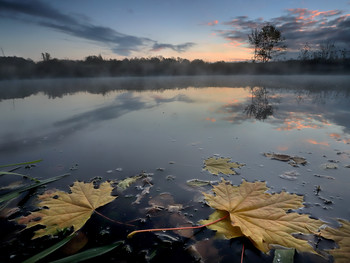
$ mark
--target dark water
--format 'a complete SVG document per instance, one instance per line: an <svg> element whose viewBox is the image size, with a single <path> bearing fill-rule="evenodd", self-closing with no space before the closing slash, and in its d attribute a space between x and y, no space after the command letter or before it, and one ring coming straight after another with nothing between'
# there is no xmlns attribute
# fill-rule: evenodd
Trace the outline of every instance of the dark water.
<svg viewBox="0 0 350 263"><path fill-rule="evenodd" d="M348 203L350 196L350 125L350 76L251 76L219 77L208 77L146 78L38 80L11 82L0 82L0 164L4 164L43 159L36 167L21 171L33 177L47 178L68 172L72 174L48 186L66 190L75 180L87 181L95 177L102 177L102 181L126 178L143 172L152 174L153 187L140 205L130 205L139 190L129 189L130 199L123 197L117 203L105 208L105 213L112 216L112 211L121 210L117 216L126 221L146 215L142 210L149 198L154 198L161 193L168 192L174 197L174 203L187 207L180 214L194 223L209 216L211 209L202 205L198 200L201 195L200 191L186 186L186 180L197 179L214 181L220 178L202 170L204 160L212 156L226 157L247 165L239 170L239 175L223 176L237 186L244 179L248 181L266 181L274 193L283 190L305 196L306 207L302 211L329 222L334 222L335 217L350 220L350 209ZM241 245L225 241L214 241L219 243L214 246L224 262L233 258L239 262ZM282 153L306 158L308 164L294 167L285 162L270 159L264 156L266 152ZM253 249L247 251L246 262L265 261L270 262L271 258L263 256ZM112 227L102 220L91 218L113 233L119 232L121 237L131 230ZM19 179L3 175L0 184L4 186ZM144 248L141 244L132 244L136 254ZM187 254L183 252L183 260L191 262ZM287 172L293 172L294 177L282 176ZM180 241L178 249L183 251L184 243ZM318 196L314 193L317 187L321 189ZM164 223L172 227L170 219Z"/></svg>

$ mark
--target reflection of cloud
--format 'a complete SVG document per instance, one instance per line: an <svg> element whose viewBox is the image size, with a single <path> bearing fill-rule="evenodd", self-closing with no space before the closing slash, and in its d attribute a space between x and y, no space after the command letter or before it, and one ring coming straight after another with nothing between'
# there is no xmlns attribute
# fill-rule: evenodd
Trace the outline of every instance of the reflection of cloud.
<svg viewBox="0 0 350 263"><path fill-rule="evenodd" d="M315 140L311 139L307 139L306 142L310 144L317 145L329 146L329 143L327 142L319 142Z"/></svg>
<svg viewBox="0 0 350 263"><path fill-rule="evenodd" d="M308 129L321 129L335 124L343 127L345 132L349 132L350 128L348 118L350 113L349 106L349 100L346 91L334 90L320 90L301 93L297 90L293 92L286 92L282 90L281 94L278 94L278 89L269 89L268 98L271 102L275 110L272 117L266 119L265 121L275 126L277 131L286 131ZM223 114L222 119L237 124L244 122L250 117L243 113L247 105L251 105L251 98L247 97L244 101L234 101L231 103L227 103L217 108L214 112ZM299 96L303 96L303 100L295 100ZM336 138L334 134L330 136Z"/></svg>
<svg viewBox="0 0 350 263"><path fill-rule="evenodd" d="M329 135L329 136L339 142L341 142L345 144L350 144L350 138L343 138L340 134L334 133L330 134Z"/></svg>
<svg viewBox="0 0 350 263"><path fill-rule="evenodd" d="M303 112L301 113L290 112L288 117L287 117L283 120L283 124L275 130L282 130L287 131L292 130L313 129L318 129L322 128L324 123L320 122L317 120L318 114L316 115Z"/></svg>
<svg viewBox="0 0 350 263"><path fill-rule="evenodd" d="M162 96L158 95L152 96L152 97L155 101L158 104L162 103L178 101L190 103L195 102L195 101L186 95L182 94L179 94L175 96L170 98L166 98Z"/></svg>
<svg viewBox="0 0 350 263"><path fill-rule="evenodd" d="M214 118L207 117L205 120L212 122L216 122L216 119Z"/></svg>
<svg viewBox="0 0 350 263"><path fill-rule="evenodd" d="M169 48L178 52L182 52L193 46L195 43L188 43L176 45L168 44L160 44L153 40L148 38L134 36L121 33L111 28L92 24L78 16L68 15L63 13L49 5L48 2L42 2L38 0L34 1L12 1L0 0L0 16L17 20L23 21L27 23L31 23L56 30L77 37L98 42L98 43L109 46L114 53L125 56L130 55L133 51L137 51L148 46L152 46L154 51L156 46L164 48Z"/></svg>
<svg viewBox="0 0 350 263"><path fill-rule="evenodd" d="M279 151L286 151L290 148L287 146L278 146L277 149Z"/></svg>
<svg viewBox="0 0 350 263"><path fill-rule="evenodd" d="M18 139L18 137L14 135L7 137L5 142L0 142L0 152L4 152L8 151L17 150L24 147L30 147L42 143L45 137L45 143L52 141L56 141L57 139L69 136L74 133L77 133L91 125L97 124L99 122L116 119L128 113L145 109L148 109L156 107L163 103L170 103L176 101L180 101L190 103L193 101L185 95L179 95L169 98L155 98L152 100L143 100L141 96L134 96L133 93L128 92L117 96L114 102L108 105L82 113L54 123L54 131L48 134L42 135L42 134L27 138ZM24 145L23 141L27 142Z"/></svg>
<svg viewBox="0 0 350 263"><path fill-rule="evenodd" d="M155 105L149 105L142 101L140 97L135 97L130 93L123 93L117 97L115 103L96 109L85 112L56 123L54 125L58 127L70 126L72 126L76 129L81 129L93 123L117 118L129 112L135 111L139 110L153 107Z"/></svg>
<svg viewBox="0 0 350 263"><path fill-rule="evenodd" d="M317 45L326 41L327 40L331 40L342 46L348 46L350 43L350 14L343 14L343 11L339 10L320 11L316 10L310 10L305 8L287 9L286 11L286 15L274 18L268 21L263 20L262 18L252 19L246 16L240 16L236 17L230 21L222 23L231 27L229 30L222 30L216 31L223 37L230 41L237 41L243 43L247 43L248 41L247 35L250 34L252 29L262 27L265 23L270 23L276 26L282 33L286 40L288 47L292 50L297 50L303 46L306 43Z"/></svg>

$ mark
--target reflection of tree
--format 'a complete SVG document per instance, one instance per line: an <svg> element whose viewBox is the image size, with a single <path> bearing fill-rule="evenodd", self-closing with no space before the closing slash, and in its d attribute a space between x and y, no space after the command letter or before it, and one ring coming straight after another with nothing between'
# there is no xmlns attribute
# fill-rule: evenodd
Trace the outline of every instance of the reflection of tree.
<svg viewBox="0 0 350 263"><path fill-rule="evenodd" d="M273 114L273 106L269 104L268 99L268 92L266 88L264 87L251 87L251 104L247 105L244 110L245 113L250 117L254 116L255 118L259 120L263 120L267 118L269 116Z"/></svg>

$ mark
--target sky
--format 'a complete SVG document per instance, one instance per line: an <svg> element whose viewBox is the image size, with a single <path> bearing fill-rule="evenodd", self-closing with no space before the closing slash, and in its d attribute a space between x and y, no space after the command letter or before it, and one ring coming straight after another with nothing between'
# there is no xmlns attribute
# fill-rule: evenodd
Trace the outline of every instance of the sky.
<svg viewBox="0 0 350 263"><path fill-rule="evenodd" d="M160 56L165 57L179 57L190 60L201 59L207 62L224 61L244 61L252 59L252 50L248 42L248 36L254 28L260 28L268 23L280 30L288 48L287 58L297 57L300 50L306 43L315 49L321 44L333 42L338 48L350 48L350 0L216 0L58 0L0 0L0 56L17 56L39 61L43 52L49 52L52 58L81 60L90 55L101 55L104 59L145 58Z"/></svg>

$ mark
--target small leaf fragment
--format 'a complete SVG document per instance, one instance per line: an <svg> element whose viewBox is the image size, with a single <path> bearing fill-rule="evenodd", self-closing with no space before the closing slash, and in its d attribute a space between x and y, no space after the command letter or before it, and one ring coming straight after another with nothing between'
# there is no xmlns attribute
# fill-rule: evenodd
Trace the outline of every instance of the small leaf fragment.
<svg viewBox="0 0 350 263"><path fill-rule="evenodd" d="M126 190L126 189L131 186L130 185L134 183L138 180L144 177L143 175L138 175L130 177L124 179L117 184L118 189L120 189L122 191Z"/></svg>
<svg viewBox="0 0 350 263"><path fill-rule="evenodd" d="M186 181L187 185L194 187L199 187L209 185L211 185L211 182L210 181L206 181L198 179L191 179Z"/></svg>

